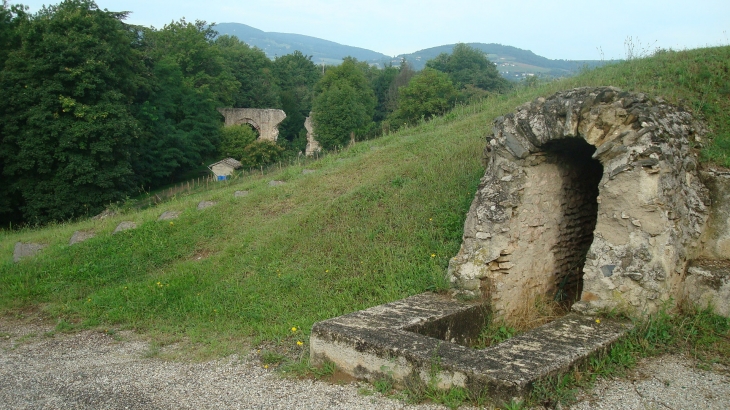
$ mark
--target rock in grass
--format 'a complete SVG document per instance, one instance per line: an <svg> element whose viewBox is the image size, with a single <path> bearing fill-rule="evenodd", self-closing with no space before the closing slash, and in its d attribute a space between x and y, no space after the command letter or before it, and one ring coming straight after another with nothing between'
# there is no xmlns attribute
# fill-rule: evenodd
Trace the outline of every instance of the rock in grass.
<svg viewBox="0 0 730 410"><path fill-rule="evenodd" d="M234 196L236 198L244 197L248 195L249 193L249 191L245 190L243 191L235 191Z"/></svg>
<svg viewBox="0 0 730 410"><path fill-rule="evenodd" d="M301 173L305 175L314 173L317 171L310 169L303 169Z"/></svg>
<svg viewBox="0 0 730 410"><path fill-rule="evenodd" d="M92 238L95 236L95 233L90 231L75 231L71 238L70 237L69 245L74 245L74 244L82 242Z"/></svg>
<svg viewBox="0 0 730 410"><path fill-rule="evenodd" d="M181 213L181 211L165 211L167 212L162 213L158 219L158 221L163 221L168 220L177 219Z"/></svg>
<svg viewBox="0 0 730 410"><path fill-rule="evenodd" d="M113 232L113 234L115 234L119 232L131 229L135 229L138 225L134 222L130 221L124 221L120 223L119 223Z"/></svg>
<svg viewBox="0 0 730 410"><path fill-rule="evenodd" d="M34 255L47 246L46 244L28 243L16 242L13 255L13 261L17 263L17 262L26 257L29 257Z"/></svg>
<svg viewBox="0 0 730 410"><path fill-rule="evenodd" d="M200 210L213 206L217 204L217 202L211 201L202 201L198 203L197 209Z"/></svg>
<svg viewBox="0 0 730 410"><path fill-rule="evenodd" d="M274 187L283 185L286 183L283 181L278 181L274 180L269 182L269 186L270 186Z"/></svg>

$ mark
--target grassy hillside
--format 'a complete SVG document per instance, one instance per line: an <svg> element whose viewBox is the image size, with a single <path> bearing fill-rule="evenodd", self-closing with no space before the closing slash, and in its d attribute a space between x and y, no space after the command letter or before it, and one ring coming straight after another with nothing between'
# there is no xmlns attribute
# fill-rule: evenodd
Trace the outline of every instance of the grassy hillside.
<svg viewBox="0 0 730 410"><path fill-rule="evenodd" d="M688 106L707 119L715 141L703 148L704 159L730 166L730 77L730 46L681 52L663 52L653 58L626 62L582 73L576 77L519 90L456 109L445 116L380 139L359 143L343 153L331 155L309 166L317 171L306 175L296 166L262 177L247 177L208 192L181 197L154 208L106 219L0 233L0 314L22 317L35 312L57 322L59 330L88 327L135 328L161 343L184 341L210 355L226 354L262 340L294 345L307 336L313 322L448 285L444 278L448 261L459 249L464 218L483 170L479 163L485 135L490 132L492 120L529 100L570 87L612 85L657 96ZM38 256L13 264L13 245L19 241L49 244ZM93 229L98 235L85 243L67 246L73 231ZM124 219L138 222L138 229L110 235L115 226ZM171 222L155 220L165 210L183 210L181 217ZM195 208L199 200L218 200L217 206L200 211ZM234 198L234 190L250 190L248 197ZM286 180L283 186L269 187L269 180Z"/></svg>

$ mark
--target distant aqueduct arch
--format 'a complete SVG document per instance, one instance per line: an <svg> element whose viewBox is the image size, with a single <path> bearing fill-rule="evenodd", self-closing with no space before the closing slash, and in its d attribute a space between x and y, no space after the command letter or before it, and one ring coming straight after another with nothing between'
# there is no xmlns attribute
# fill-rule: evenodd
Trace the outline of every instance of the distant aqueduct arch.
<svg viewBox="0 0 730 410"><path fill-rule="evenodd" d="M218 110L225 118L225 126L229 126L238 125L246 123L252 125L259 133L259 140L277 141L279 133L278 126L286 117L285 111L277 109L264 109L242 108L218 108Z"/></svg>

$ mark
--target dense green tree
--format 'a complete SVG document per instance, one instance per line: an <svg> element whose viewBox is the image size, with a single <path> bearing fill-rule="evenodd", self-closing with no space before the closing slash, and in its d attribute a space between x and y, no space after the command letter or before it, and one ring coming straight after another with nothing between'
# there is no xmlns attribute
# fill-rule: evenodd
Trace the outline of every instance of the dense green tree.
<svg viewBox="0 0 730 410"><path fill-rule="evenodd" d="M273 71L278 83L280 92L281 106L287 116L283 122L279 125L280 139L285 141L291 151L296 152L303 150L306 145L306 138L301 138L304 127L304 121L312 109L313 91L315 85L321 77L320 69L311 61L311 56L304 56L299 50L291 54L276 58L273 63Z"/></svg>
<svg viewBox="0 0 730 410"><path fill-rule="evenodd" d="M0 10L0 71L4 66L4 64L10 51L17 49L20 45L20 38L18 28L21 23L27 20L27 15L24 6L20 5L9 5L6 0L3 0Z"/></svg>
<svg viewBox="0 0 730 410"><path fill-rule="evenodd" d="M398 106L398 99L400 91L400 88L407 86L416 73L408 62L404 59L401 60L397 75L393 79L389 86L387 94L386 108L387 112L394 112Z"/></svg>
<svg viewBox="0 0 730 410"><path fill-rule="evenodd" d="M284 148L274 142L266 140L257 140L244 147L243 154L241 161L244 168L257 167L267 165L278 161L284 151Z"/></svg>
<svg viewBox="0 0 730 410"><path fill-rule="evenodd" d="M3 0L0 10L0 73L3 69L8 56L11 51L16 50L20 47L19 25L27 20L28 17L23 6L17 5L9 5L6 0ZM5 220L20 220L22 215L16 207L21 200L18 192L11 189L11 186L3 175L4 165L4 160L0 153L0 224ZM2 124L0 124L0 151L2 150L3 144L3 137ZM3 95L1 90L0 95Z"/></svg>
<svg viewBox="0 0 730 410"><path fill-rule="evenodd" d="M275 77L272 71L273 65L272 61L268 59L262 50L248 45L235 37L225 35L216 38L214 44L219 51L229 70L239 85L234 92L232 103L233 107L248 108L279 108L281 104L278 96Z"/></svg>
<svg viewBox="0 0 730 410"><path fill-rule="evenodd" d="M372 86L377 102L373 119L376 123L385 120L390 111L388 107L391 86L400 73L399 68L388 65L381 70L377 70L377 75L371 81Z"/></svg>
<svg viewBox="0 0 730 410"><path fill-rule="evenodd" d="M216 34L205 22L188 23L184 19L165 26L161 31L145 30L142 47L146 55L147 71L146 80L138 89L134 112L141 129L140 137L135 139L133 149L133 165L139 184L152 186L169 182L186 170L203 165L205 159L215 154L219 143L221 116L215 108L230 104L234 101L239 83L231 73L219 47L214 47L212 41Z"/></svg>
<svg viewBox="0 0 730 410"><path fill-rule="evenodd" d="M45 7L16 28L20 41L19 48L9 51L4 69L0 73L0 154L3 164L4 191L16 202L12 206L21 212L25 221L36 222L64 219L98 211L104 204L123 198L134 186L129 149L130 141L138 135L137 125L128 108L133 96L138 78L137 56L133 47L135 33L121 21L126 15L102 10L91 0L66 0L56 6Z"/></svg>
<svg viewBox="0 0 730 410"><path fill-rule="evenodd" d="M400 88L400 93L398 109L395 113L395 118L403 122L412 123L422 118L430 118L444 113L452 107L457 96L457 91L447 74L427 67L422 71L412 78L410 82L407 86Z"/></svg>
<svg viewBox="0 0 730 410"><path fill-rule="evenodd" d="M443 53L439 54L435 59L427 61L426 66L448 74L455 86L459 89L463 89L469 85L483 90L495 92L503 92L509 88L509 82L500 75L494 63L490 62L485 53L466 44L460 43L455 45L451 54Z"/></svg>
<svg viewBox="0 0 730 410"><path fill-rule="evenodd" d="M246 154L244 150L248 145L254 142L258 138L258 134L247 124L239 125L224 127L221 132L221 141L219 149L219 154L223 157L229 157L240 161Z"/></svg>
<svg viewBox="0 0 730 410"><path fill-rule="evenodd" d="M313 121L318 140L325 149L345 145L352 135L363 134L371 125L376 103L376 99L373 91L363 71L358 67L357 60L347 57L340 66L329 69L315 87L317 95L313 105Z"/></svg>

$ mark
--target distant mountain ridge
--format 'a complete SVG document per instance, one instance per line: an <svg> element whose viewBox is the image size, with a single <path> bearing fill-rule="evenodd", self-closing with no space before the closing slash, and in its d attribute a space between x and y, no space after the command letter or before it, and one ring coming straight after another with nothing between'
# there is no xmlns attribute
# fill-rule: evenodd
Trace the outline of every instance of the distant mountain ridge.
<svg viewBox="0 0 730 410"><path fill-rule="evenodd" d="M308 56L313 56L312 61L318 64L339 64L345 57L350 56L354 57L361 61L380 64L384 61L389 61L392 57L384 54L362 48L343 45L335 42L304 35L272 32L266 32L244 24L236 23L218 23L213 28L222 35L228 35L235 36L251 46L255 46L264 51L269 58L290 54L297 50Z"/></svg>
<svg viewBox="0 0 730 410"><path fill-rule="evenodd" d="M394 57L363 48L349 46L310 36L286 33L266 32L241 23L219 23L213 28L222 35L236 36L242 41L263 50L270 59L289 54L297 50L308 56L312 56L312 61L317 64L339 65L343 58L350 56L382 67L387 64L399 65L403 57L417 70L423 69L426 62L441 53L450 53L455 44L434 47ZM519 80L525 77L536 75L544 77L563 77L573 75L586 66L590 68L602 65L608 62L596 60L552 60L535 54L531 51L499 44L467 43L471 46L485 52L490 60L494 62L502 75L511 80Z"/></svg>

